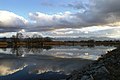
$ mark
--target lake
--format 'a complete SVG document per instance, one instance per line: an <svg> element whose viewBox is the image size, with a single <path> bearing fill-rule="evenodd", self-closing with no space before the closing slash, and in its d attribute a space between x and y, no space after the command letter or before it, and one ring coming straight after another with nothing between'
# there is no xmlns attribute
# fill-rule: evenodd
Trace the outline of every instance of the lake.
<svg viewBox="0 0 120 80"><path fill-rule="evenodd" d="M101 55L106 53L108 51L115 49L115 47L109 46L96 46L92 47L82 46L51 46L53 47L37 48L27 48L23 47L13 48L0 48L0 80L58 80L65 79L72 71L80 69L98 59Z"/></svg>

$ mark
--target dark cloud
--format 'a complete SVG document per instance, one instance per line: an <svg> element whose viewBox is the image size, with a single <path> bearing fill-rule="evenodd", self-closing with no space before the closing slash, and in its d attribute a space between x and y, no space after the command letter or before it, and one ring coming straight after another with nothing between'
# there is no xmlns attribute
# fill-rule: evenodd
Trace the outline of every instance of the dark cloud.
<svg viewBox="0 0 120 80"><path fill-rule="evenodd" d="M21 30L23 28L17 27L10 26L8 27L4 26L6 27L0 26L0 33L9 32L17 32Z"/></svg>
<svg viewBox="0 0 120 80"><path fill-rule="evenodd" d="M30 19L34 21L34 26L41 26L41 27L43 26L47 28L52 28L50 27L57 28L77 28L93 26L104 25L108 25L110 23L119 22L120 20L120 7L119 3L120 5L120 0L108 0L110 1L102 0L80 0L70 3L68 3L67 6L68 7L75 9L77 9L78 12L74 13L71 12L59 13L51 15L46 14L38 12L32 13L30 13Z"/></svg>
<svg viewBox="0 0 120 80"><path fill-rule="evenodd" d="M90 8L90 4L89 0L83 0L85 1L81 0L76 0L78 1L70 2L66 5L65 3L66 8L67 7L69 7L75 9L84 9L84 10L88 8L89 6Z"/></svg>
<svg viewBox="0 0 120 80"><path fill-rule="evenodd" d="M81 2L75 2L67 4L67 7L69 7L77 9L84 9L85 7L85 5Z"/></svg>
<svg viewBox="0 0 120 80"><path fill-rule="evenodd" d="M55 6L56 5L47 1L45 1L40 3L40 4L44 6L51 7Z"/></svg>
<svg viewBox="0 0 120 80"><path fill-rule="evenodd" d="M72 8L80 10L81 9L85 10L84 11L82 14L81 12L74 14L74 15L78 17L83 21L79 23L81 23L80 26L90 26L103 25L108 24L114 22L119 22L120 20L120 16L119 18L120 14L120 0L108 0L110 1L104 0L90 0L88 1L86 2L88 3L84 3L84 0L82 3L81 1L77 3L68 4L68 6L72 7Z"/></svg>
<svg viewBox="0 0 120 80"><path fill-rule="evenodd" d="M31 26L32 27L23 28L27 31L25 32L41 32L54 30L54 29L49 27L48 25L48 27L44 26L37 26L33 27Z"/></svg>

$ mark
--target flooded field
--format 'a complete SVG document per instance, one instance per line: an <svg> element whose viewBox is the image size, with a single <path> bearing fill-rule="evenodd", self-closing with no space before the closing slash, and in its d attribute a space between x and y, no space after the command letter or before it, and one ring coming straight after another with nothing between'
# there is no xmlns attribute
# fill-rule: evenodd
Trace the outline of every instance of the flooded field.
<svg viewBox="0 0 120 80"><path fill-rule="evenodd" d="M1 48L0 51L0 80L41 80L39 79L48 80L57 80L66 78L73 70L77 70L84 67L85 66L98 59L101 55L106 53L108 51L115 49L115 47L107 46L97 46L93 47L81 46L52 46L54 47L42 48L26 48L22 47L16 48Z"/></svg>

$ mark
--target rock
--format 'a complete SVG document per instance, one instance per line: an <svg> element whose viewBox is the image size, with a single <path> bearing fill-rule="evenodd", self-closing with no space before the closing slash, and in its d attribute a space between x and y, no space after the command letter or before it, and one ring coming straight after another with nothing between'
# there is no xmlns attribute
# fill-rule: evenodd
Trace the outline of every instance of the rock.
<svg viewBox="0 0 120 80"><path fill-rule="evenodd" d="M89 76L84 76L79 80L94 80Z"/></svg>
<svg viewBox="0 0 120 80"><path fill-rule="evenodd" d="M107 54L101 56L101 58L100 58L95 62L90 65L82 70L75 72L74 73L76 74L71 74L71 78L70 76L68 80L120 80L120 55L119 51L120 53L120 48L118 48L111 51L108 51Z"/></svg>

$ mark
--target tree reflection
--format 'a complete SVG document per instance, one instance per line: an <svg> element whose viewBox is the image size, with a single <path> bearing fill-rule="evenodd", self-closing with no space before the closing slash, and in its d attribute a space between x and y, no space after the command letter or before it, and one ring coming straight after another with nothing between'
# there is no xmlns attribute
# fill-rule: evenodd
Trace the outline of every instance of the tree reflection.
<svg viewBox="0 0 120 80"><path fill-rule="evenodd" d="M6 51L6 48L0 48L4 51Z"/></svg>
<svg viewBox="0 0 120 80"><path fill-rule="evenodd" d="M11 48L10 52L13 54L15 54L17 56L25 57L23 56L30 53L35 54L40 54L44 49L48 50L52 48L51 46L46 47L48 46L44 47L18 47L14 46L16 47Z"/></svg>
<svg viewBox="0 0 120 80"><path fill-rule="evenodd" d="M21 56L24 55L24 51L22 47L13 47L15 48L11 48L11 52L17 56Z"/></svg>
<svg viewBox="0 0 120 80"><path fill-rule="evenodd" d="M41 53L43 50L43 48L31 48L31 52L35 54L36 53Z"/></svg>

